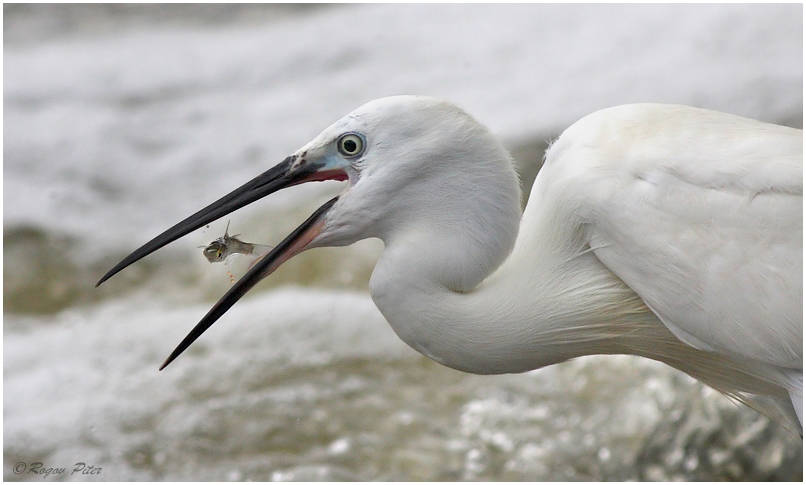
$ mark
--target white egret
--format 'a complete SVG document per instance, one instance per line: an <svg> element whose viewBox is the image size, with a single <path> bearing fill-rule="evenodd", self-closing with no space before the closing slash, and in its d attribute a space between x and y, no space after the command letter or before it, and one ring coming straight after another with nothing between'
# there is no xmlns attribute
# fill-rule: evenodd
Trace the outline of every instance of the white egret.
<svg viewBox="0 0 806 485"><path fill-rule="evenodd" d="M802 430L802 131L697 108L656 104L625 105L596 112L571 125L550 147L521 218L519 181L507 150L487 129L454 105L427 97L399 96L372 101L341 119L280 164L151 240L112 269L99 284L126 266L179 237L279 189L310 181L349 180L345 192L328 202L261 260L217 303L162 365L170 363L244 294L288 259L309 248L348 245L365 238L381 238L385 248L369 280L372 298L399 337L416 350L447 367L480 374L523 372L589 354L632 354L661 361Z"/></svg>

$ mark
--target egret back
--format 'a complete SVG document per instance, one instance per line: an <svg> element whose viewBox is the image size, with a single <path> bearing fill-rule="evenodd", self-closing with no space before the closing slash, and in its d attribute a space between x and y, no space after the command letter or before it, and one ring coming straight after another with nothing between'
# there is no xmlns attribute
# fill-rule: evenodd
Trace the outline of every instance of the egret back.
<svg viewBox="0 0 806 485"><path fill-rule="evenodd" d="M590 249L609 270L627 284L680 340L700 350L719 353L733 359L779 370L778 383L789 391L794 402L802 392L802 131L701 109L678 106L644 104L612 108L589 115L570 127L549 150L532 197L552 200L584 229ZM786 377L795 372L800 380Z"/></svg>

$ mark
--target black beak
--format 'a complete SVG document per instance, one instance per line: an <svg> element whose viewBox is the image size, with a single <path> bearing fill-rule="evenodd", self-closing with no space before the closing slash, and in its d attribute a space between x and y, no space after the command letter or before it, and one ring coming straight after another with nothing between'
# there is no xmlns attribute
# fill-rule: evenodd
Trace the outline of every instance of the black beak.
<svg viewBox="0 0 806 485"><path fill-rule="evenodd" d="M320 207L304 222L271 251L256 263L211 309L174 350L161 366L159 370L163 369L183 352L245 294L264 278L272 273L284 262L305 249L308 244L321 230L325 214L339 198L335 197Z"/></svg>
<svg viewBox="0 0 806 485"><path fill-rule="evenodd" d="M234 191L180 222L145 244L125 258L102 277L96 287L124 268L173 241L203 226L280 189L310 181L337 180L347 180L346 174L339 170L322 170L322 165L308 162L292 155L276 166L255 178ZM325 213L334 205L339 197L335 197L319 208L316 212L270 252L257 262L216 304L172 353L160 368L160 371L179 355L234 304L261 280L277 269L283 262L306 249L307 245L323 230Z"/></svg>
<svg viewBox="0 0 806 485"><path fill-rule="evenodd" d="M315 173L321 167L311 164L304 163L296 164L297 156L290 156L279 164L213 203L175 225L145 244L125 258L103 276L96 285L97 287L123 269L160 248L197 229L257 200L286 187L304 182L305 178Z"/></svg>

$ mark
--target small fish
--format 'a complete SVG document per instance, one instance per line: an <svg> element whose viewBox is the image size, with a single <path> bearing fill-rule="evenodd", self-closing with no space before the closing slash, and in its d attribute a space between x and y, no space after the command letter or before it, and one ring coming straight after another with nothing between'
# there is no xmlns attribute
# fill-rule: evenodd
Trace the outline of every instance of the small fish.
<svg viewBox="0 0 806 485"><path fill-rule="evenodd" d="M229 221L228 222L224 236L217 238L202 250L204 255L210 263L224 262L229 268L236 255L243 255L247 256L252 260L249 267L261 257L269 252L272 248L271 246L248 243L237 239L238 235L230 236L228 234ZM228 269L228 275L234 284L234 277Z"/></svg>

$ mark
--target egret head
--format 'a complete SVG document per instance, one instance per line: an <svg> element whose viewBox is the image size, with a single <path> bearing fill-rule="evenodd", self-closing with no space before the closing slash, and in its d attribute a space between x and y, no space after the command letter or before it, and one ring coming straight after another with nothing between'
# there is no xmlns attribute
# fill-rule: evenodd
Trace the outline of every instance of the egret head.
<svg viewBox="0 0 806 485"><path fill-rule="evenodd" d="M490 206L503 203L512 206L514 200L506 200L509 194L518 195L517 178L506 150L487 129L454 105L433 98L417 96L396 96L372 101L339 120L294 154L300 165L310 164L317 167L320 174L338 173L349 181L348 186L323 218L322 230L307 247L348 245L365 238L378 237L387 242L413 226L444 225L446 214L471 214L475 211L490 213Z"/></svg>
<svg viewBox="0 0 806 485"><path fill-rule="evenodd" d="M518 180L506 150L489 131L456 106L432 98L416 96L395 96L370 102L339 120L281 163L161 234L131 254L106 274L98 284L132 263L180 237L233 211L281 189L306 182L332 180L349 181L341 195L330 200L254 266L216 305L177 349L163 366L170 362L244 294L288 259L309 248L348 245L365 238L378 237L388 244L398 235L418 230L466 233L467 238L475 238L486 231L509 236L494 239L491 244L501 246L501 259L513 244L520 215ZM482 222L480 228L467 221Z"/></svg>

